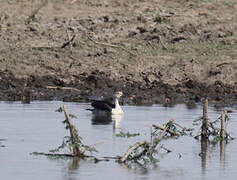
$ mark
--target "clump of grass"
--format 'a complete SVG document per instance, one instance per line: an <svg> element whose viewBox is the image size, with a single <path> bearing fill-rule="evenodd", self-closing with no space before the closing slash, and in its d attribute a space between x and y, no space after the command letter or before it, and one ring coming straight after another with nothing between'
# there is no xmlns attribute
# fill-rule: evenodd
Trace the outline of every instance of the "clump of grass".
<svg viewBox="0 0 237 180"><path fill-rule="evenodd" d="M153 19L153 21L156 23L160 23L158 24L163 23L169 23L169 19L166 17L160 16L162 15L157 14Z"/></svg>
<svg viewBox="0 0 237 180"><path fill-rule="evenodd" d="M143 48L140 52L141 54L151 56L171 56L176 57L180 59L198 59L199 61L212 60L217 60L222 58L220 57L228 56L234 59L237 55L237 50L236 52L237 45L236 43L230 44L232 43L227 43L219 41L197 41L185 40L187 41L182 41L174 43L165 43L166 47L166 49L163 48L162 45L156 45L151 47L147 46Z"/></svg>
<svg viewBox="0 0 237 180"><path fill-rule="evenodd" d="M118 137L122 137L126 138L124 137L128 138L138 136L141 134L137 133L133 133L127 132L127 133L120 131L121 132L115 135Z"/></svg>

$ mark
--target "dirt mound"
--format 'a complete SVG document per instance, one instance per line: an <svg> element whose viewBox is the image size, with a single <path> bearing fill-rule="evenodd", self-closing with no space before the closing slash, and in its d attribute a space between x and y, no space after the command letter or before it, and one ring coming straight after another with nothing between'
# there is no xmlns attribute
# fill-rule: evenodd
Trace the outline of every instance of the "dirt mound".
<svg viewBox="0 0 237 180"><path fill-rule="evenodd" d="M194 0L184 1L172 0L168 1L160 0L148 1L134 0L130 1L126 0L118 1L114 0L102 1L89 0L85 1L75 1L63 0L59 1L35 0L29 2L25 0L21 1L0 1L0 55L0 100L23 100L28 99L78 101L86 101L89 95L104 95L120 89L126 94L123 99L124 103L146 104L171 102L198 101L203 97L209 97L215 100L236 100L237 90L237 63L236 59L237 55L237 22L233 19L237 19L237 4L234 0L224 1L198 1Z"/></svg>

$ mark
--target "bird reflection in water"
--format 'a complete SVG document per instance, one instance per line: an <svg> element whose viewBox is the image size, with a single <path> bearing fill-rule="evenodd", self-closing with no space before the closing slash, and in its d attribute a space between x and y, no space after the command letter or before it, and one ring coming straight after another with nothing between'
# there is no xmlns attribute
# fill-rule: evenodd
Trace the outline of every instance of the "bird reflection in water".
<svg viewBox="0 0 237 180"><path fill-rule="evenodd" d="M98 113L96 114L92 114L92 124L95 125L103 125L110 124L112 121L112 115L109 113L102 113L98 114Z"/></svg>
<svg viewBox="0 0 237 180"><path fill-rule="evenodd" d="M123 114L114 114L108 113L105 113L101 114L93 114L92 117L92 124L95 125L105 125L113 123L113 127L114 131L116 129L121 129L121 122L123 118Z"/></svg>
<svg viewBox="0 0 237 180"><path fill-rule="evenodd" d="M118 114L116 115L112 115L113 125L113 127L114 131L119 130L120 132L121 128L121 122L123 118L123 114Z"/></svg>

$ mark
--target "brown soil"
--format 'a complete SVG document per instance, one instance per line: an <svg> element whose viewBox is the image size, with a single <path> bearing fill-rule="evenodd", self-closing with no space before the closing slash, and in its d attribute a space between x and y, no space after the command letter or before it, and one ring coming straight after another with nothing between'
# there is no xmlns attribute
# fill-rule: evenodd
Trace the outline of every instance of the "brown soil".
<svg viewBox="0 0 237 180"><path fill-rule="evenodd" d="M8 0L0 2L0 100L23 100L27 99L77 101L86 101L89 95L104 95L120 89L124 92L123 102L131 104L158 103L171 102L200 101L204 96L216 101L232 101L237 99L237 7L236 0L152 0L148 1L142 0Z"/></svg>

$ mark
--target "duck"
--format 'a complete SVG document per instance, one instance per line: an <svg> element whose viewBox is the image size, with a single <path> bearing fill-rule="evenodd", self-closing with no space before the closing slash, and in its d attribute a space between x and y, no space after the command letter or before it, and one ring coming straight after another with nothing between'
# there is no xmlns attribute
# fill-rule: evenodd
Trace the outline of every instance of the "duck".
<svg viewBox="0 0 237 180"><path fill-rule="evenodd" d="M119 98L124 94L120 91L116 91L113 95L112 97L97 99L91 99L92 102L91 105L94 108L92 109L86 109L93 112L93 114L111 114L113 115L122 114L124 113L119 103Z"/></svg>

